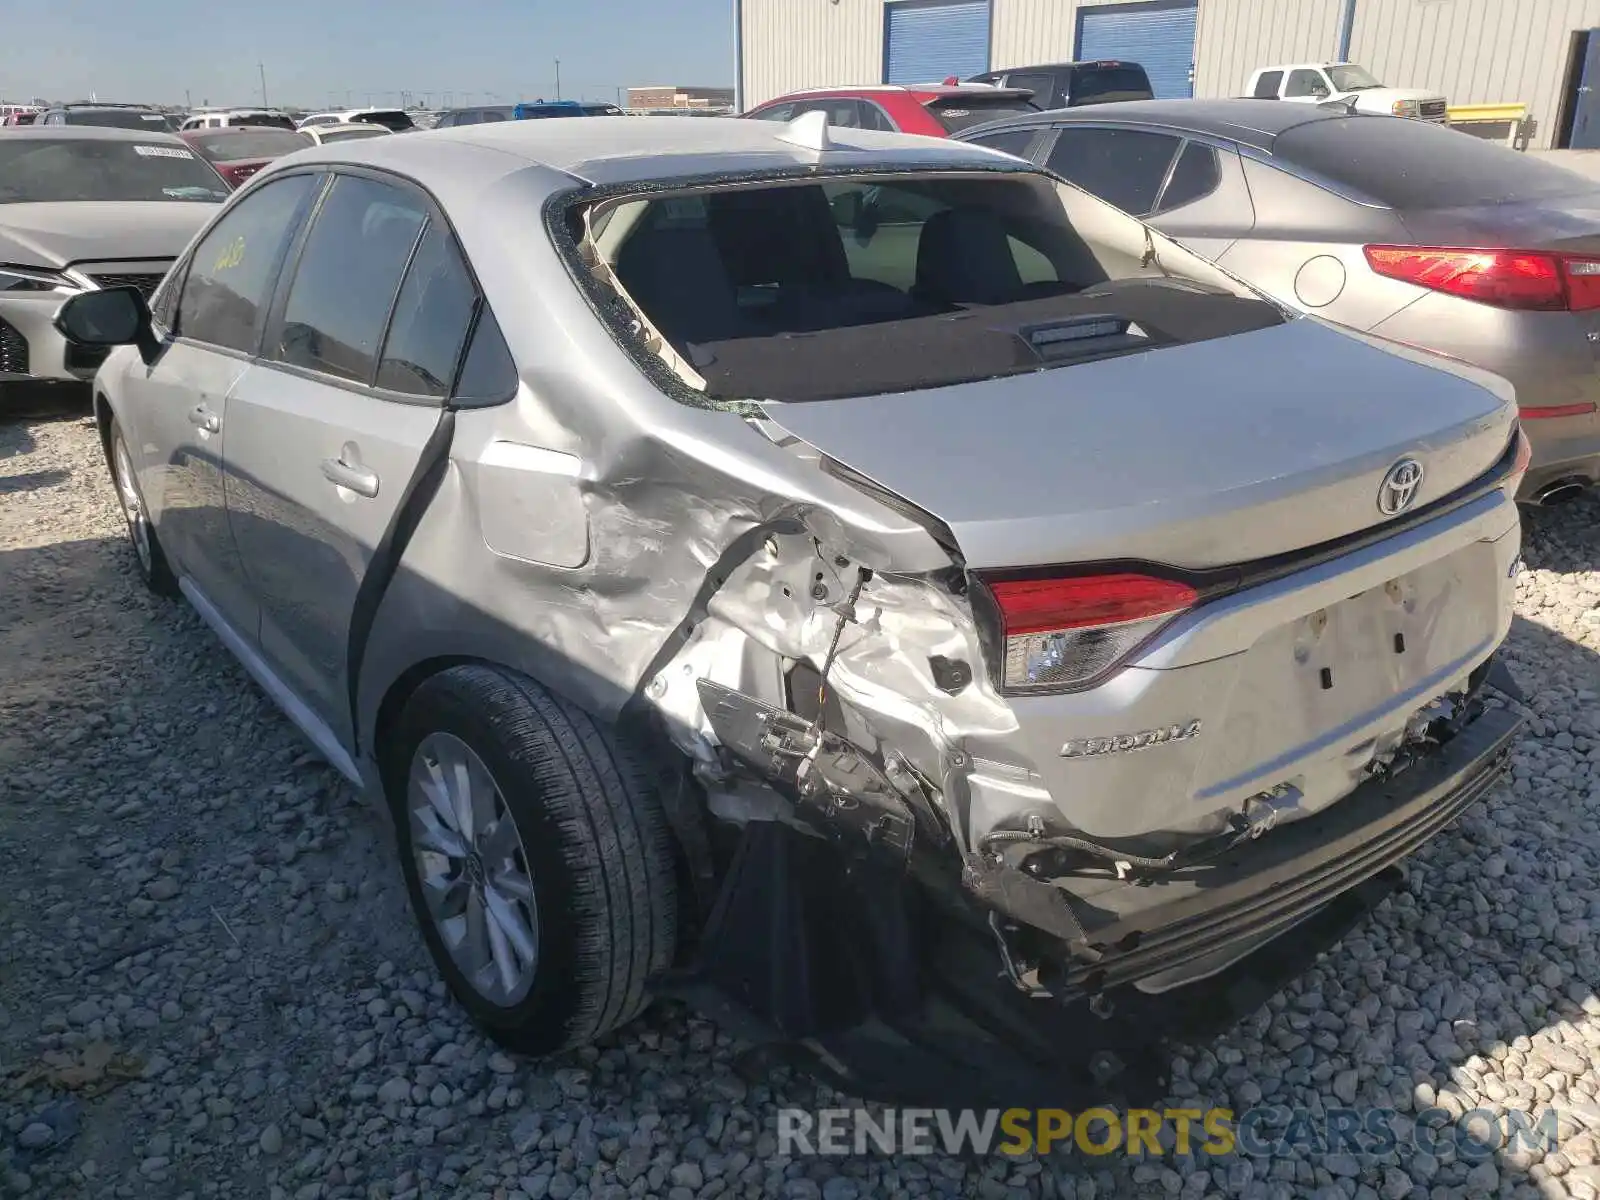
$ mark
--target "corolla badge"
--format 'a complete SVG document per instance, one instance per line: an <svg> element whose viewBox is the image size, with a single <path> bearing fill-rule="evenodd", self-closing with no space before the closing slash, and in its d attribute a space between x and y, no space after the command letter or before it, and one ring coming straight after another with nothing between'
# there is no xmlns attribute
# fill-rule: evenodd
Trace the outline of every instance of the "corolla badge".
<svg viewBox="0 0 1600 1200"><path fill-rule="evenodd" d="M1060 752L1060 757L1071 759L1113 754L1154 747L1193 739L1201 733L1202 720L1196 719L1187 722L1135 733L1075 739L1066 742Z"/></svg>
<svg viewBox="0 0 1600 1200"><path fill-rule="evenodd" d="M1377 505L1381 513L1387 516L1397 515L1409 507L1419 490L1424 476L1424 469L1419 461L1409 458L1398 460L1386 473L1378 490Z"/></svg>

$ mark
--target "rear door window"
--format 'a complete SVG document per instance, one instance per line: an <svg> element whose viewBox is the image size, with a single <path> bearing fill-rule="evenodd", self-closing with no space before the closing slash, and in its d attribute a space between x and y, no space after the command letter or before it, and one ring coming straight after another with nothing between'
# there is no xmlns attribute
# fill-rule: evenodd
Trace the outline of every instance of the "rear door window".
<svg viewBox="0 0 1600 1200"><path fill-rule="evenodd" d="M1276 137L1273 156L1391 207L1425 209L1505 204L1587 192L1595 185L1575 173L1523 153L1428 122L1339 116L1305 122Z"/></svg>
<svg viewBox="0 0 1600 1200"><path fill-rule="evenodd" d="M423 201L406 190L365 177L337 176L305 240L285 302L281 325L267 356L273 360L346 380L367 383L372 380L381 341L408 261L428 216Z"/></svg>
<svg viewBox="0 0 1600 1200"><path fill-rule="evenodd" d="M1185 143L1161 196L1157 212L1164 213L1194 202L1209 194L1220 185L1221 175L1217 152L1211 147L1195 141Z"/></svg>
<svg viewBox="0 0 1600 1200"><path fill-rule="evenodd" d="M897 128L891 118L875 103L869 100L861 100L857 102L861 113L861 124L863 128L889 132L896 132Z"/></svg>
<svg viewBox="0 0 1600 1200"><path fill-rule="evenodd" d="M1168 169L1179 147L1178 137L1149 131L1112 128L1078 128L1070 125L1061 127L1047 164L1049 169L1104 200L1135 216L1147 214L1154 208Z"/></svg>
<svg viewBox="0 0 1600 1200"><path fill-rule="evenodd" d="M1279 92L1283 79L1283 71L1265 71L1257 78L1253 93L1254 98L1278 99Z"/></svg>
<svg viewBox="0 0 1600 1200"><path fill-rule="evenodd" d="M267 182L233 205L211 228L193 251L177 309L176 335L247 354L254 354L281 260L320 175L292 175Z"/></svg>

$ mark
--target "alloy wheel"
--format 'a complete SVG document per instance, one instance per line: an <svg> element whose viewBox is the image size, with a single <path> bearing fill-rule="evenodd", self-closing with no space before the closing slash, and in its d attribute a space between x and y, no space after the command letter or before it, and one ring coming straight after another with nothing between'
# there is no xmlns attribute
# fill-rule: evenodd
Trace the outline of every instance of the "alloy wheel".
<svg viewBox="0 0 1600 1200"><path fill-rule="evenodd" d="M537 971L539 951L538 914L531 872L521 834L500 790L488 768L467 744L451 734L435 732L422 739L413 756L408 779L407 802L411 848L427 914L457 967L484 1000L506 1008L527 996Z"/></svg>

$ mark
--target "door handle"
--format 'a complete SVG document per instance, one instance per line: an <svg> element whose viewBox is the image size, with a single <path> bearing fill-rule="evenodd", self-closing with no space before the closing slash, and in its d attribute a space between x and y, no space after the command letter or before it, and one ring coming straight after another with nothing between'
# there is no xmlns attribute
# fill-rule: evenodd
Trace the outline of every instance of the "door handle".
<svg viewBox="0 0 1600 1200"><path fill-rule="evenodd" d="M221 419L205 405L201 404L193 408L188 415L189 422L194 426L206 432L214 433L219 431L221 426Z"/></svg>
<svg viewBox="0 0 1600 1200"><path fill-rule="evenodd" d="M375 498L378 494L380 481L377 473L366 467L348 462L342 457L321 460L321 472L328 481L366 498Z"/></svg>

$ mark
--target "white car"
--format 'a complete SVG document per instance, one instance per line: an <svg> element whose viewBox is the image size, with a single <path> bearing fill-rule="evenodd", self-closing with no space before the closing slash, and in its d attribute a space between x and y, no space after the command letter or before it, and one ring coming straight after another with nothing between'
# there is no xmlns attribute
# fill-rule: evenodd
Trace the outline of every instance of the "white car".
<svg viewBox="0 0 1600 1200"><path fill-rule="evenodd" d="M416 126L407 113L401 109L368 107L353 109L321 112L308 115L298 123L297 128L304 129L343 124L359 123L380 125L392 132L415 130Z"/></svg>
<svg viewBox="0 0 1600 1200"><path fill-rule="evenodd" d="M192 113L179 127L179 132L201 129L240 127L264 127L291 130L295 128L295 122L286 114L276 110L252 108L239 108Z"/></svg>
<svg viewBox="0 0 1600 1200"><path fill-rule="evenodd" d="M302 125L298 131L309 136L319 145L333 142L391 135L394 131L382 125L370 123L349 122L314 125Z"/></svg>
<svg viewBox="0 0 1600 1200"><path fill-rule="evenodd" d="M1398 116L1447 123L1448 100L1443 94L1431 90L1387 87L1362 66L1352 63L1304 63L1272 66L1255 70L1249 81L1245 95L1260 99L1279 99L1308 103L1347 102L1355 112Z"/></svg>

